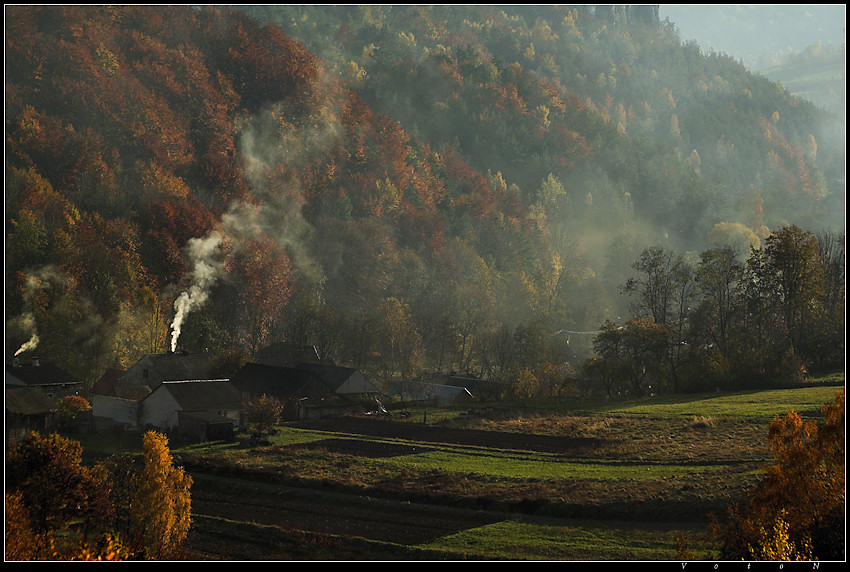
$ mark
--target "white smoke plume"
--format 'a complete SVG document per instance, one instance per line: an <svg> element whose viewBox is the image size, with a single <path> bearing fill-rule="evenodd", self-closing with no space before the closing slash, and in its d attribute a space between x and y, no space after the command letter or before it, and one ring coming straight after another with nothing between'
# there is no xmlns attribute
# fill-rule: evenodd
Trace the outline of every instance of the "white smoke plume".
<svg viewBox="0 0 850 572"><path fill-rule="evenodd" d="M36 328L35 320L32 314L26 314L20 317L18 321L21 326L31 333L31 336L28 341L23 344L14 354L15 357L24 352L34 350L37 346L39 342L39 337Z"/></svg>
<svg viewBox="0 0 850 572"><path fill-rule="evenodd" d="M25 352L34 350L40 342L36 320L32 311L35 298L40 291L47 290L65 282L65 277L56 269L51 266L46 266L28 271L23 286L23 313L11 320L8 325L18 330L23 336L29 336L28 340L21 345L13 356L17 356Z"/></svg>
<svg viewBox="0 0 850 572"><path fill-rule="evenodd" d="M191 284L188 289L180 294L173 305L176 311L174 319L171 325L171 351L176 351L184 320L189 313L203 305L208 299L210 289L219 277L222 264L217 255L224 237L220 232L214 231L205 237L190 239L187 245L187 253L193 265L193 269L191 273Z"/></svg>

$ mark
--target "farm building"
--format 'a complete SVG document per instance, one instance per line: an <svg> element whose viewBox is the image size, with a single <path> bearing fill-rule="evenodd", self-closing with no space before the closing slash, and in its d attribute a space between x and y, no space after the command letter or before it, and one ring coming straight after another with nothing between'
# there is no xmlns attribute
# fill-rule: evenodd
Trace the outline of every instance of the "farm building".
<svg viewBox="0 0 850 572"><path fill-rule="evenodd" d="M7 444L12 440L24 437L31 432L48 433L54 430L58 406L55 400L51 399L38 387L7 387L5 393L5 412L6 438Z"/></svg>
<svg viewBox="0 0 850 572"><path fill-rule="evenodd" d="M288 367L275 366L255 363L246 363L233 378L231 382L240 394L241 399L246 403L262 395L273 396L285 405L284 419L300 419L299 406L305 399L316 400L332 396L333 392L318 375L310 371Z"/></svg>
<svg viewBox="0 0 850 572"><path fill-rule="evenodd" d="M38 387L45 393L48 398L57 399L73 395L80 395L83 391L83 385L82 380L78 379L52 363L42 362L35 357L28 361L14 359L11 365L7 365L5 383L6 387Z"/></svg>
<svg viewBox="0 0 850 572"><path fill-rule="evenodd" d="M151 389L146 385L120 385L120 379L124 372L120 370L109 369L95 383L89 391L89 397L92 407L92 421L96 429L106 430L121 429L134 430L140 428L140 402L151 393Z"/></svg>
<svg viewBox="0 0 850 572"><path fill-rule="evenodd" d="M148 354L143 357L126 371L120 378L119 384L124 386L131 385L146 385L152 390L156 389L160 384L166 381L196 380L204 379L208 376L207 371L211 357L210 353L200 352L168 352L157 354Z"/></svg>
<svg viewBox="0 0 850 572"><path fill-rule="evenodd" d="M316 398L304 398L300 399L295 402L295 412L296 418L300 420L317 419L358 413L361 408L358 403L344 396L332 394Z"/></svg>
<svg viewBox="0 0 850 572"><path fill-rule="evenodd" d="M402 381L397 382L388 397L398 399L403 403L411 405L428 405L437 406L455 403L464 403L472 400L472 395L467 388L419 381Z"/></svg>
<svg viewBox="0 0 850 572"><path fill-rule="evenodd" d="M453 373L436 373L431 375L428 379L429 382L442 385L446 385L456 387L462 387L467 389L474 394L480 389L492 384L492 383L472 375L465 375L452 372Z"/></svg>
<svg viewBox="0 0 850 572"><path fill-rule="evenodd" d="M127 396L91 394L90 399L92 407L92 422L95 429L100 430L140 430L140 401L150 393L149 387L143 386L148 391L144 396L135 398Z"/></svg>
<svg viewBox="0 0 850 572"><path fill-rule="evenodd" d="M144 399L140 403L140 424L144 427L152 427L166 433L176 433L188 438L203 440L224 438L233 427L244 422L246 408L234 386L228 380L182 380L180 381L164 381Z"/></svg>
<svg viewBox="0 0 850 572"><path fill-rule="evenodd" d="M372 383L357 369L322 364L300 363L295 368L314 373L336 394L346 396L350 398L371 397L379 393Z"/></svg>

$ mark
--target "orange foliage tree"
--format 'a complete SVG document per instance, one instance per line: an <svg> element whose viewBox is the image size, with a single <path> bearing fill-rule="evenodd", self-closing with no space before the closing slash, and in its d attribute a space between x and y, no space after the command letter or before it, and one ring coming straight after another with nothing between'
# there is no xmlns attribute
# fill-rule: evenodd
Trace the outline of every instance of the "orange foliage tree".
<svg viewBox="0 0 850 572"><path fill-rule="evenodd" d="M824 420L819 422L805 421L794 411L782 418L778 416L771 423L768 436L775 462L764 468L765 476L740 506L730 506L728 522L722 524L715 518L712 527L714 538L720 543L720 559L737 560L843 560L845 556L844 537L845 511L844 418L845 394L843 390L838 393L834 402L823 406Z"/></svg>

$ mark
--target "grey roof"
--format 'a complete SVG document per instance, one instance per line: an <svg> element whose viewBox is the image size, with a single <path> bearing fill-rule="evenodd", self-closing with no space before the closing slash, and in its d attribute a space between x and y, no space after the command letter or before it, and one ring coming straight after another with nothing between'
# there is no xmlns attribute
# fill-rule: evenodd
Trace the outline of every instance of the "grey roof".
<svg viewBox="0 0 850 572"><path fill-rule="evenodd" d="M212 356L207 353L183 352L167 352L159 354L151 354L147 356L160 378L167 381L203 379Z"/></svg>
<svg viewBox="0 0 850 572"><path fill-rule="evenodd" d="M8 388L5 392L5 409L10 412L21 415L36 415L45 413L49 413L58 409L56 402L48 397L39 387L21 387L19 388Z"/></svg>
<svg viewBox="0 0 850 572"><path fill-rule="evenodd" d="M182 380L180 381L166 381L156 391L167 390L183 410L188 411L221 410L230 409L240 409L244 407L238 392L228 380Z"/></svg>
<svg viewBox="0 0 850 572"><path fill-rule="evenodd" d="M319 376L328 387L334 391L338 390L351 376L359 371L355 369L329 365L308 363L301 363L296 366L297 369L311 372Z"/></svg>
<svg viewBox="0 0 850 572"><path fill-rule="evenodd" d="M232 379L231 382L238 390L257 395L265 394L287 399L328 394L332 392L319 376L312 372L300 369L247 362Z"/></svg>
<svg viewBox="0 0 850 572"><path fill-rule="evenodd" d="M7 365L6 371L7 375L16 378L27 385L32 386L64 385L71 384L82 384L81 380L73 376L53 363L41 361L39 365L33 365L30 363L26 363L19 365Z"/></svg>
<svg viewBox="0 0 850 572"><path fill-rule="evenodd" d="M117 386L113 388L111 392L106 395L122 399L134 401L142 401L152 390L146 385L132 385L130 386Z"/></svg>
<svg viewBox="0 0 850 572"><path fill-rule="evenodd" d="M113 368L108 368L89 390L90 394L107 395L114 395L114 390L118 385L121 377L125 372L121 370Z"/></svg>

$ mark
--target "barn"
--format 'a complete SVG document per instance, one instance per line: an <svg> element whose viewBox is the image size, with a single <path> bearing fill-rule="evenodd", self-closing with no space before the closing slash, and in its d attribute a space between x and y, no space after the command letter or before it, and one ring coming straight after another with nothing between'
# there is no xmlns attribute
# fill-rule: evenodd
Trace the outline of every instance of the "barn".
<svg viewBox="0 0 850 572"><path fill-rule="evenodd" d="M25 437L32 431L47 434L55 429L58 406L54 400L49 398L39 387L7 387L5 391L5 414L6 437L7 444L13 440Z"/></svg>
<svg viewBox="0 0 850 572"><path fill-rule="evenodd" d="M283 418L287 420L302 419L305 411L304 407L306 403L320 403L325 398L334 395L332 389L315 373L302 369L253 363L246 363L230 381L238 391L243 402L247 403L262 395L274 397L285 406Z"/></svg>
<svg viewBox="0 0 850 572"><path fill-rule="evenodd" d="M143 427L151 427L166 433L175 434L194 440L207 440L221 438L236 426L244 423L247 408L235 387L227 380L181 380L163 382L140 402L140 422Z"/></svg>

